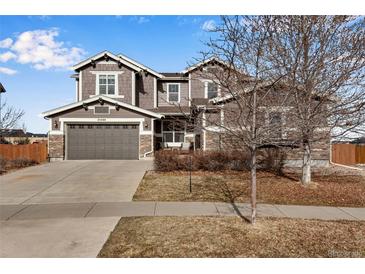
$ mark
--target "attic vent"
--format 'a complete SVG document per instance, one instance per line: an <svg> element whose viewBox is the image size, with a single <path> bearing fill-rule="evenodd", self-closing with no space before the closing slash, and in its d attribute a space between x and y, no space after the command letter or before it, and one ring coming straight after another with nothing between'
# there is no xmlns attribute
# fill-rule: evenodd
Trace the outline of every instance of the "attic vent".
<svg viewBox="0 0 365 274"><path fill-rule="evenodd" d="M94 114L109 114L109 107L107 106L95 106L94 110Z"/></svg>

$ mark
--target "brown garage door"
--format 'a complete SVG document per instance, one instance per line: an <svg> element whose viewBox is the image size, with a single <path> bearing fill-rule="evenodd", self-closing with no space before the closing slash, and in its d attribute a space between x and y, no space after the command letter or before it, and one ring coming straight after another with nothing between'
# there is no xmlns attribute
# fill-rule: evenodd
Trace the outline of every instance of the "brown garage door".
<svg viewBox="0 0 365 274"><path fill-rule="evenodd" d="M135 124L68 124L67 127L66 147L67 151L67 159L139 159L139 126Z"/></svg>

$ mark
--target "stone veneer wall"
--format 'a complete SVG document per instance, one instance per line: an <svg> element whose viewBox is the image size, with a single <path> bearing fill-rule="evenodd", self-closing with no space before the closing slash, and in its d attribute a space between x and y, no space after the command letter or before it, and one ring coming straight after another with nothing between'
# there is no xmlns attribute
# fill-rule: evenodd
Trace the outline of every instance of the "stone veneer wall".
<svg viewBox="0 0 365 274"><path fill-rule="evenodd" d="M330 142L328 138L328 141L319 141L312 144L312 165L315 166L327 166L329 165L330 155ZM299 147L300 148L289 149L285 149L286 155L285 165L288 166L294 166L298 167L302 165L303 152L301 148Z"/></svg>
<svg viewBox="0 0 365 274"><path fill-rule="evenodd" d="M50 161L64 160L64 135L49 135L49 155Z"/></svg>
<svg viewBox="0 0 365 274"><path fill-rule="evenodd" d="M221 146L220 145L220 137L219 133L215 132L205 131L205 143L206 141L205 148L207 150L220 150ZM204 135L203 133L202 136Z"/></svg>
<svg viewBox="0 0 365 274"><path fill-rule="evenodd" d="M141 158L144 157L144 153L149 152L154 149L151 149L152 139L152 135L140 135L139 153ZM153 155L153 151L152 153L147 155L147 156L151 156Z"/></svg>

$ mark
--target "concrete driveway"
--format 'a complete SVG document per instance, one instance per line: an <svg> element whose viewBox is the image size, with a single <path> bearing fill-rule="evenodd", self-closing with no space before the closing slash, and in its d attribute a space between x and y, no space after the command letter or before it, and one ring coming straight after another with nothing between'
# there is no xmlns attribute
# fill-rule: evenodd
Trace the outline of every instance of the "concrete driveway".
<svg viewBox="0 0 365 274"><path fill-rule="evenodd" d="M51 163L28 168L11 173L0 177L0 204L38 204L61 203L106 202L119 202L131 200L146 170L152 168L152 161L146 160L135 161L121 160L119 161L67 161Z"/></svg>
<svg viewBox="0 0 365 274"><path fill-rule="evenodd" d="M152 161L148 160L132 161L67 161L51 163L20 170L0 177L0 257L95 257L119 220L119 217L94 217L84 218L96 203L115 202L126 202L131 200L146 170L152 169Z"/></svg>

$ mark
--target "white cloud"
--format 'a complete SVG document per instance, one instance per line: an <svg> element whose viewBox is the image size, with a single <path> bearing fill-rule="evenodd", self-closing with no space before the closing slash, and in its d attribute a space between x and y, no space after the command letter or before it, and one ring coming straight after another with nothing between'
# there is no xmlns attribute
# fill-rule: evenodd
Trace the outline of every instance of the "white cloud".
<svg viewBox="0 0 365 274"><path fill-rule="evenodd" d="M9 75L13 75L17 73L17 71L9 68L4 67L0 67L0 73L6 74Z"/></svg>
<svg viewBox="0 0 365 274"><path fill-rule="evenodd" d="M138 24L142 24L150 22L150 19L148 17L142 16L133 16L135 17L131 17L131 21L134 21L138 23Z"/></svg>
<svg viewBox="0 0 365 274"><path fill-rule="evenodd" d="M214 20L208 20L204 22L201 28L205 31L210 31L215 29L216 25Z"/></svg>
<svg viewBox="0 0 365 274"><path fill-rule="evenodd" d="M5 39L0 41L0 48L8 48L12 45L13 41L11 38L7 38Z"/></svg>
<svg viewBox="0 0 365 274"><path fill-rule="evenodd" d="M63 69L68 68L79 61L85 53L83 49L76 47L68 47L64 46L64 42L55 40L59 34L59 30L54 28L47 30L38 30L28 31L21 33L17 36L15 42L10 46L11 53L7 53L7 57L13 58L17 62L23 64L31 64L35 69L40 70L55 68ZM2 41L8 40L6 39Z"/></svg>
<svg viewBox="0 0 365 274"><path fill-rule="evenodd" d="M51 19L51 16L47 15L43 15L39 16L39 19L43 21L46 21Z"/></svg>
<svg viewBox="0 0 365 274"><path fill-rule="evenodd" d="M201 18L197 17L187 16L177 16L177 22L178 26L184 26L190 24L197 24L201 22Z"/></svg>
<svg viewBox="0 0 365 274"><path fill-rule="evenodd" d="M15 57L17 56L13 53L9 51L6 52L1 54L0 55L0 62L6 62L10 60L11 59L17 58Z"/></svg>

